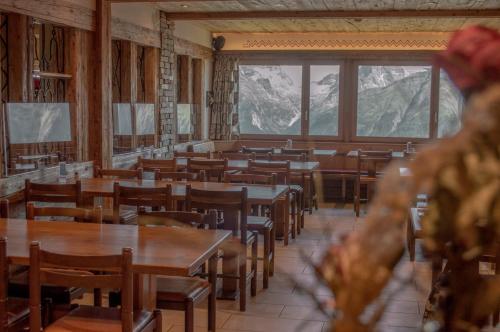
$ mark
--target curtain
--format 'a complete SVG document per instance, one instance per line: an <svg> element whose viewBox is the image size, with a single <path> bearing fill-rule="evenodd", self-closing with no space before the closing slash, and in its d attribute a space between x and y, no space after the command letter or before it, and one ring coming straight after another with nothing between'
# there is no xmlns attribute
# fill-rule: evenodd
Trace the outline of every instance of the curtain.
<svg viewBox="0 0 500 332"><path fill-rule="evenodd" d="M234 139L239 136L239 130L237 106L238 100L238 68L239 60L235 57L217 54L215 58L213 80L213 98L211 102L210 113L210 139L215 140L229 140Z"/></svg>

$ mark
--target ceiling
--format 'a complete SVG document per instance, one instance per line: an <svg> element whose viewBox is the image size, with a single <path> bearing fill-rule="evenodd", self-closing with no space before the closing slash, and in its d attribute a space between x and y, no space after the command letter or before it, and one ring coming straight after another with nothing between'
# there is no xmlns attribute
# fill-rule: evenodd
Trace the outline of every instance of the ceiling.
<svg viewBox="0 0 500 332"><path fill-rule="evenodd" d="M380 17L360 18L266 18L252 19L248 18L228 19L221 19L215 18L189 21L214 33L229 32L442 32L453 31L472 24L481 24L500 29L500 17L475 17L471 18L457 17L443 17L439 18L431 17ZM413 10L477 10L500 9L500 0L344 0L216 0L194 1L182 0L184 1L158 2L157 6L163 10L170 13L207 12L214 14L224 12L251 12L318 11Z"/></svg>

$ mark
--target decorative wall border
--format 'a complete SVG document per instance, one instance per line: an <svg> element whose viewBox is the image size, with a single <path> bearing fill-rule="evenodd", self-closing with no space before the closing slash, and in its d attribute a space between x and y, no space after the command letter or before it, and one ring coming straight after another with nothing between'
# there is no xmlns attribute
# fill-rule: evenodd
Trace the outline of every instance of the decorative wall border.
<svg viewBox="0 0 500 332"><path fill-rule="evenodd" d="M223 50L439 50L445 48L449 37L449 33L255 33L249 34L231 33L215 34L216 35L223 35L226 39L226 44Z"/></svg>

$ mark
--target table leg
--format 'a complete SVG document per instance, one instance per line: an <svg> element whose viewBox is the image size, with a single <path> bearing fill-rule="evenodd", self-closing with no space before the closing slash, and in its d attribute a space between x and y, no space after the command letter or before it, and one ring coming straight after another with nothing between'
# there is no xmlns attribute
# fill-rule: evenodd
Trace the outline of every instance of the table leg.
<svg viewBox="0 0 500 332"><path fill-rule="evenodd" d="M208 265L208 279L212 289L211 293L209 294L208 303L208 330L214 332L216 331L216 301L217 279L217 268L218 256L216 252L209 260Z"/></svg>
<svg viewBox="0 0 500 332"><path fill-rule="evenodd" d="M290 222L290 194L288 193L285 198L283 205L282 209L283 207L284 229L284 245L287 246L289 242Z"/></svg>
<svg viewBox="0 0 500 332"><path fill-rule="evenodd" d="M239 247L229 248L229 244L225 243L224 247L222 269L224 275L235 276L238 274L239 266L239 253L240 249ZM238 295L238 279L233 277L234 278L223 278L222 289L217 296L222 299L230 299L235 300ZM240 228L236 225L239 221L239 213L237 212L224 211L224 229L233 231L234 235L239 235L239 232L234 232L234 230ZM230 241L233 245L237 246L241 245L236 241Z"/></svg>
<svg viewBox="0 0 500 332"><path fill-rule="evenodd" d="M134 309L139 310L145 309L151 311L156 308L156 293L157 289L156 284L156 275L144 274L134 274L133 288L134 294Z"/></svg>

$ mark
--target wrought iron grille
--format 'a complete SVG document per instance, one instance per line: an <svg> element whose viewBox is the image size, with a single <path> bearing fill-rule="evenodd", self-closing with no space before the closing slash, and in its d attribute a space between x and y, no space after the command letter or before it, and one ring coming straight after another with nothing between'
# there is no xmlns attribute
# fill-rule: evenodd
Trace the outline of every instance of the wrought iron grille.
<svg viewBox="0 0 500 332"><path fill-rule="evenodd" d="M8 59L8 16L5 14L0 14L0 64L1 86L1 98L3 103L9 102L9 88L8 90L9 82L9 72L8 68L9 64Z"/></svg>
<svg viewBox="0 0 500 332"><path fill-rule="evenodd" d="M137 48L137 102L142 102L143 104L146 100L145 85L145 47L143 46L138 45Z"/></svg>
<svg viewBox="0 0 500 332"><path fill-rule="evenodd" d="M121 95L122 88L121 65L122 53L121 42L118 40L113 40L112 43L112 94L113 102L122 102L122 93Z"/></svg>

